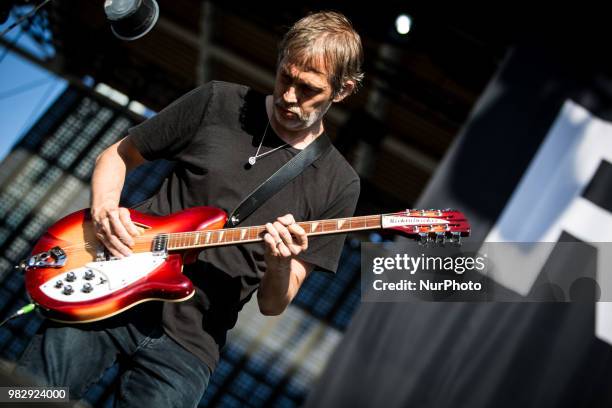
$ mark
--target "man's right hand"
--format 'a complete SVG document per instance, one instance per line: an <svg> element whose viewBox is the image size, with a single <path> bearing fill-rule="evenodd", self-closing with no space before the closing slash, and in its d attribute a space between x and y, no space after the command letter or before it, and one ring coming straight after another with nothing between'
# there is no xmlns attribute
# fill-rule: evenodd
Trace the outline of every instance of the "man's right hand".
<svg viewBox="0 0 612 408"><path fill-rule="evenodd" d="M133 224L130 218L129 210L118 206L125 177L128 171L145 162L145 161L128 136L105 149L97 158L92 177L92 195L91 214L96 233L96 237L102 242L112 255L119 258L132 254L131 248L134 244L134 238L145 231Z"/></svg>
<svg viewBox="0 0 612 408"><path fill-rule="evenodd" d="M135 244L134 238L144 233L144 229L136 226L131 220L129 210L123 207L119 207L115 205L102 205L100 206L91 208L92 221L96 232L96 236L115 257L121 258L125 256L129 256L132 252L130 248Z"/></svg>

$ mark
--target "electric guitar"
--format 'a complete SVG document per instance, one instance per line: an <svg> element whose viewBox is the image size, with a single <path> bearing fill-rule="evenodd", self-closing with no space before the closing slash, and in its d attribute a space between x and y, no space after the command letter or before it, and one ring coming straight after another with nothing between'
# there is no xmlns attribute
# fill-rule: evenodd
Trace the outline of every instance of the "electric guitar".
<svg viewBox="0 0 612 408"><path fill-rule="evenodd" d="M261 242L266 231L264 226L224 228L227 217L225 211L212 207L195 207L166 216L151 216L130 209L131 221L146 230L143 235L135 237L131 255L123 258L114 258L96 237L89 209L80 210L61 219L48 229L34 246L31 256L23 261L21 267L26 271L25 282L28 293L33 301L48 318L69 323L84 323L108 318L142 302L151 300L182 301L189 299L195 292L192 282L182 272L182 265L194 262L201 250L210 247ZM450 210L407 210L397 213L303 222L298 223L309 236L340 233L362 230L385 229L394 230L424 242L459 244L460 238L470 235L470 225L461 212Z"/></svg>

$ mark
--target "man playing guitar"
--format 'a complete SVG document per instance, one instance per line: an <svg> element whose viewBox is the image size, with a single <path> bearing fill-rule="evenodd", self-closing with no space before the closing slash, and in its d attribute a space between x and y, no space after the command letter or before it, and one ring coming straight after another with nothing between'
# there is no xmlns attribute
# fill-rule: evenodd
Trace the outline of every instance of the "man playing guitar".
<svg viewBox="0 0 612 408"><path fill-rule="evenodd" d="M330 147L298 176L243 221L240 226L265 224L264 244L219 247L203 250L195 262L184 266L183 272L195 285L195 296L180 302L145 302L117 315L101 321L71 325L46 321L18 363L17 372L33 374L49 385L70 386L71 398L78 398L118 359L121 364L120 387L116 396L118 406L196 406L204 393L229 329L235 325L239 311L256 290L260 311L266 315L277 315L283 312L313 268L335 272L345 235L328 235L309 238L297 221L349 217L354 211L359 193L359 177L335 148ZM129 257L136 238L144 233L143 226L131 222L129 210L118 205L126 173L145 162L162 158L174 161L176 165L155 195L134 208L141 212L161 216L195 206L210 205L229 211L286 162L318 138L327 138L322 120L330 106L354 92L361 81L362 46L359 36L345 17L335 12L321 12L304 17L290 29L281 42L273 94L265 96L245 86L214 81L189 92L152 118L129 130L129 134L98 156L92 179L91 214L97 237L112 255L118 258Z"/></svg>

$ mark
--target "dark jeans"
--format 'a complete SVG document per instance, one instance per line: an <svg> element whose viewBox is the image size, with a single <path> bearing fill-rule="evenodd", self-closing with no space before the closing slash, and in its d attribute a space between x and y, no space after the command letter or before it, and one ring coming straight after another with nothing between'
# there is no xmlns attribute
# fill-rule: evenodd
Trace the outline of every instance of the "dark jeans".
<svg viewBox="0 0 612 408"><path fill-rule="evenodd" d="M71 400L81 399L88 387L100 379L106 370L119 358L121 377L115 401L117 407L196 407L207 386L210 376L210 370L204 363L165 334L161 326L161 304L157 302L146 302L110 319L88 324L64 325L47 321L33 339L18 362L15 374L37 379L41 382L53 386L69 386Z"/></svg>

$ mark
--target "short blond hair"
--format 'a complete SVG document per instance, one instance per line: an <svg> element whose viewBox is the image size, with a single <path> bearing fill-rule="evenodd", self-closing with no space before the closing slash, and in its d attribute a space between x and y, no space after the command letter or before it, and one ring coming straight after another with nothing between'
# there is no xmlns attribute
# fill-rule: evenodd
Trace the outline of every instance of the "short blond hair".
<svg viewBox="0 0 612 408"><path fill-rule="evenodd" d="M355 82L355 89L359 86L364 76L362 71L363 51L360 37L348 19L340 13L329 11L323 11L306 16L295 23L284 36L279 46L278 62L279 66L284 61L296 64L301 68L308 69L323 63L328 73L334 96L340 93L346 81L351 80Z"/></svg>

